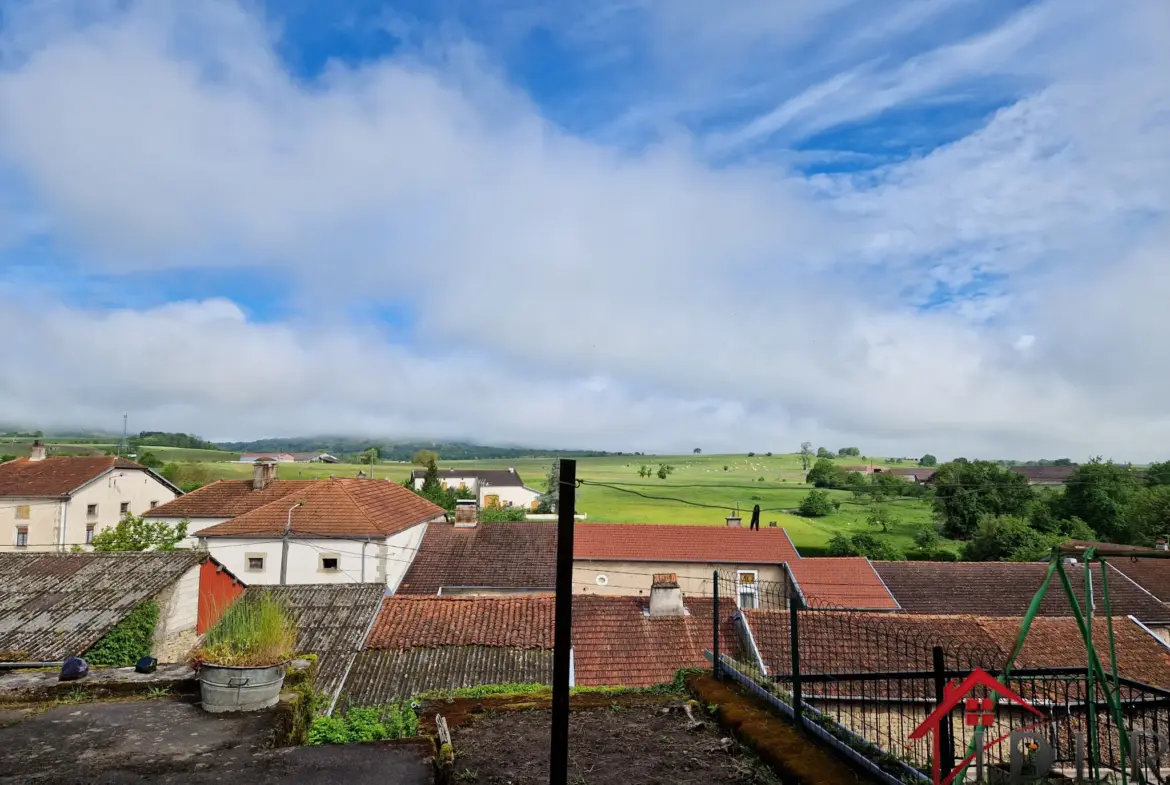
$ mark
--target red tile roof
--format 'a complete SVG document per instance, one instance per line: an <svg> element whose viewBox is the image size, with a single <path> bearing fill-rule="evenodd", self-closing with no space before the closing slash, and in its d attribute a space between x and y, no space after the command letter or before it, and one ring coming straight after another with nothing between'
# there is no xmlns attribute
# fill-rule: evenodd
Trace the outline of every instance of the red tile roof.
<svg viewBox="0 0 1170 785"><path fill-rule="evenodd" d="M398 590L398 594L421 595L434 595L443 587L476 587L550 589L555 586L556 529L555 522L484 522L473 528L457 528L452 524L438 523L428 526L419 549Z"/></svg>
<svg viewBox="0 0 1170 785"><path fill-rule="evenodd" d="M651 619L647 614L648 598L580 595L573 597L573 642L575 682L580 685L647 686L670 681L680 668L700 667L706 662L704 651L712 646L712 601L708 599L684 599L689 616ZM519 649L552 649L555 597L500 598L476 597L456 598L395 596L386 600L364 648L397 650L459 646L501 647ZM720 637L724 649L735 641L730 608Z"/></svg>
<svg viewBox="0 0 1170 785"><path fill-rule="evenodd" d="M33 497L59 497L67 495L114 468L147 471L146 467L128 459L110 456L88 456L80 457L52 456L36 462L24 457L0 464L0 496Z"/></svg>
<svg viewBox="0 0 1170 785"><path fill-rule="evenodd" d="M444 515L444 510L413 492L387 480L357 479L329 479L307 483L293 493L285 495L230 520L199 531L199 537L273 536L282 534L289 518L289 509L298 502L302 505L294 511L291 518L293 535L304 537L388 536Z"/></svg>
<svg viewBox="0 0 1170 785"><path fill-rule="evenodd" d="M554 597L505 598L471 597L452 598L432 597L419 598L396 596L386 598L365 645L366 649L407 649L423 647L464 646L488 646L527 649L552 649L553 643Z"/></svg>
<svg viewBox="0 0 1170 785"><path fill-rule="evenodd" d="M972 562L911 562L875 562L874 566L904 610L911 613L944 614L966 614L989 617L1024 616L1049 567L1046 563ZM1109 583L1111 608L1114 615L1133 615L1143 622L1170 623L1170 609L1117 571L1111 571ZM1069 616L1072 612L1062 587L1054 581L1040 607L1040 614L1047 616ZM1079 603L1084 606L1084 566L1068 564L1065 568ZM1099 571L1095 567L1092 573L1097 612L1104 613L1103 592Z"/></svg>
<svg viewBox="0 0 1170 785"><path fill-rule="evenodd" d="M835 606L845 608L871 610L895 610L900 606L883 583L868 559L861 557L825 557L803 559L789 564L794 576L806 599L811 605L823 607Z"/></svg>
<svg viewBox="0 0 1170 785"><path fill-rule="evenodd" d="M672 562L778 563L795 561L800 558L783 528L764 528L757 530L739 527L698 526L650 524L577 523L574 536L574 555L576 559Z"/></svg>
<svg viewBox="0 0 1170 785"><path fill-rule="evenodd" d="M150 517L189 518L233 518L290 495L302 491L318 480L274 480L262 490L253 490L253 480L220 480L179 497L150 511Z"/></svg>
<svg viewBox="0 0 1170 785"><path fill-rule="evenodd" d="M1108 564L1150 595L1163 603L1170 602L1170 560L1144 558L1122 558L1114 557L1108 560ZM1111 581L1110 588L1113 592L1114 585Z"/></svg>
<svg viewBox="0 0 1170 785"><path fill-rule="evenodd" d="M619 686L644 687L671 681L679 669L709 665L703 652L712 647L713 607L710 599L683 599L689 616L652 618L643 611L647 608L647 598L577 595L573 602L573 651L575 684L583 686ZM735 637L729 616L721 631L721 650L725 651Z"/></svg>
<svg viewBox="0 0 1170 785"><path fill-rule="evenodd" d="M800 617L802 666L806 673L843 673L888 670L929 670L932 666L932 647L939 644L947 650L953 667L1001 668L1006 662L1022 624L1021 618L993 618L951 615L849 614L806 612ZM1082 667L1088 662L1085 647L1074 618L1036 617L1016 664L1016 668ZM1160 642L1128 619L1120 616L1113 621L1120 675L1159 686L1170 686L1170 654ZM774 611L744 611L763 660L773 672L788 673L790 659L788 613ZM1108 650L1107 620L1098 617L1093 624L1093 639L1101 657L1106 658Z"/></svg>

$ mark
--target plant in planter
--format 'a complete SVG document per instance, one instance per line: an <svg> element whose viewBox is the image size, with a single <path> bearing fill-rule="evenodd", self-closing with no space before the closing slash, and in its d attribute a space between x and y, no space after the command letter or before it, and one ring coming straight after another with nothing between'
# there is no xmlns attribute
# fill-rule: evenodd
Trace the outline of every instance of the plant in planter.
<svg viewBox="0 0 1170 785"><path fill-rule="evenodd" d="M271 707L277 703L283 684L287 662L291 659L297 636L296 628L283 605L269 594L253 599L244 599L233 604L206 635L204 643L193 655L199 670L203 708L209 712L252 711Z"/></svg>

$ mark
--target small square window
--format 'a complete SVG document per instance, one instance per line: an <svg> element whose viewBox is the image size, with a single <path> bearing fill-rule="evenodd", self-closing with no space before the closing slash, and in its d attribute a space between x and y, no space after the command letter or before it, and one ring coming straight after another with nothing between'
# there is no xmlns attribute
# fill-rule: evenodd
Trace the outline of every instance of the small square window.
<svg viewBox="0 0 1170 785"><path fill-rule="evenodd" d="M31 505L17 505L15 509L15 516L17 519L26 520L30 518L31 514Z"/></svg>
<svg viewBox="0 0 1170 785"><path fill-rule="evenodd" d="M28 547L28 528L23 526L16 528L16 541L15 543L16 547Z"/></svg>
<svg viewBox="0 0 1170 785"><path fill-rule="evenodd" d="M97 516L98 510L98 504L88 504L87 507L87 516L93 517Z"/></svg>
<svg viewBox="0 0 1170 785"><path fill-rule="evenodd" d="M158 501L156 500L152 500L149 504L150 508L152 509L158 506Z"/></svg>
<svg viewBox="0 0 1170 785"><path fill-rule="evenodd" d="M253 571L260 572L265 570L265 566L266 558L264 554L253 553L245 554L245 562L248 571Z"/></svg>
<svg viewBox="0 0 1170 785"><path fill-rule="evenodd" d="M85 541L87 545L91 543L95 533L95 525L89 523L86 527Z"/></svg>
<svg viewBox="0 0 1170 785"><path fill-rule="evenodd" d="M319 561L319 569L323 572L335 572L339 571L339 555L335 554L321 554Z"/></svg>
<svg viewBox="0 0 1170 785"><path fill-rule="evenodd" d="M130 502L122 502L120 505L120 515L127 515L130 511Z"/></svg>

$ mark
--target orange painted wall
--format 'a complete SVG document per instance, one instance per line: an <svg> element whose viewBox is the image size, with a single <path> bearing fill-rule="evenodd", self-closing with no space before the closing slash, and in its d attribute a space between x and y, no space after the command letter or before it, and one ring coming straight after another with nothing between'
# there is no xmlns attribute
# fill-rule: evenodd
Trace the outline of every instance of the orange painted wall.
<svg viewBox="0 0 1170 785"><path fill-rule="evenodd" d="M197 633L201 635L211 628L227 608L242 594L246 587L213 559L207 559L201 566L198 606Z"/></svg>

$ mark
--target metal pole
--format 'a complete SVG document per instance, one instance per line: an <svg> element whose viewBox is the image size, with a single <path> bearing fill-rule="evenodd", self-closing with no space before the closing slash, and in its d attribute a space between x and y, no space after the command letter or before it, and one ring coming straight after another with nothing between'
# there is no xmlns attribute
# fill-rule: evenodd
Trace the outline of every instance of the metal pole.
<svg viewBox="0 0 1170 785"><path fill-rule="evenodd" d="M939 742L939 769L942 779L946 778L954 767L953 729L949 713L939 724L937 731ZM946 699L946 681L945 656L943 648L936 645L933 649L933 660L936 704L941 705Z"/></svg>
<svg viewBox="0 0 1170 785"><path fill-rule="evenodd" d="M789 598L791 646L792 684L794 723L798 731L803 729L804 724L802 711L803 707L802 686L800 669L798 620L800 605L799 597L793 596Z"/></svg>
<svg viewBox="0 0 1170 785"><path fill-rule="evenodd" d="M282 538L282 552L280 576L280 585L287 585L287 564L288 560L289 544L291 533L291 524L292 514L295 509L303 504L297 501L288 511L286 525Z"/></svg>
<svg viewBox="0 0 1170 785"><path fill-rule="evenodd" d="M576 460L562 459L560 463L560 483L557 508L558 520L554 647L554 656L550 764L550 785L567 785L569 726L569 699L572 635L573 545L576 477Z"/></svg>
<svg viewBox="0 0 1170 785"><path fill-rule="evenodd" d="M719 605L719 574L717 570L713 574L713 646L712 650L713 654L713 675L718 681L721 677L719 637L720 612Z"/></svg>

